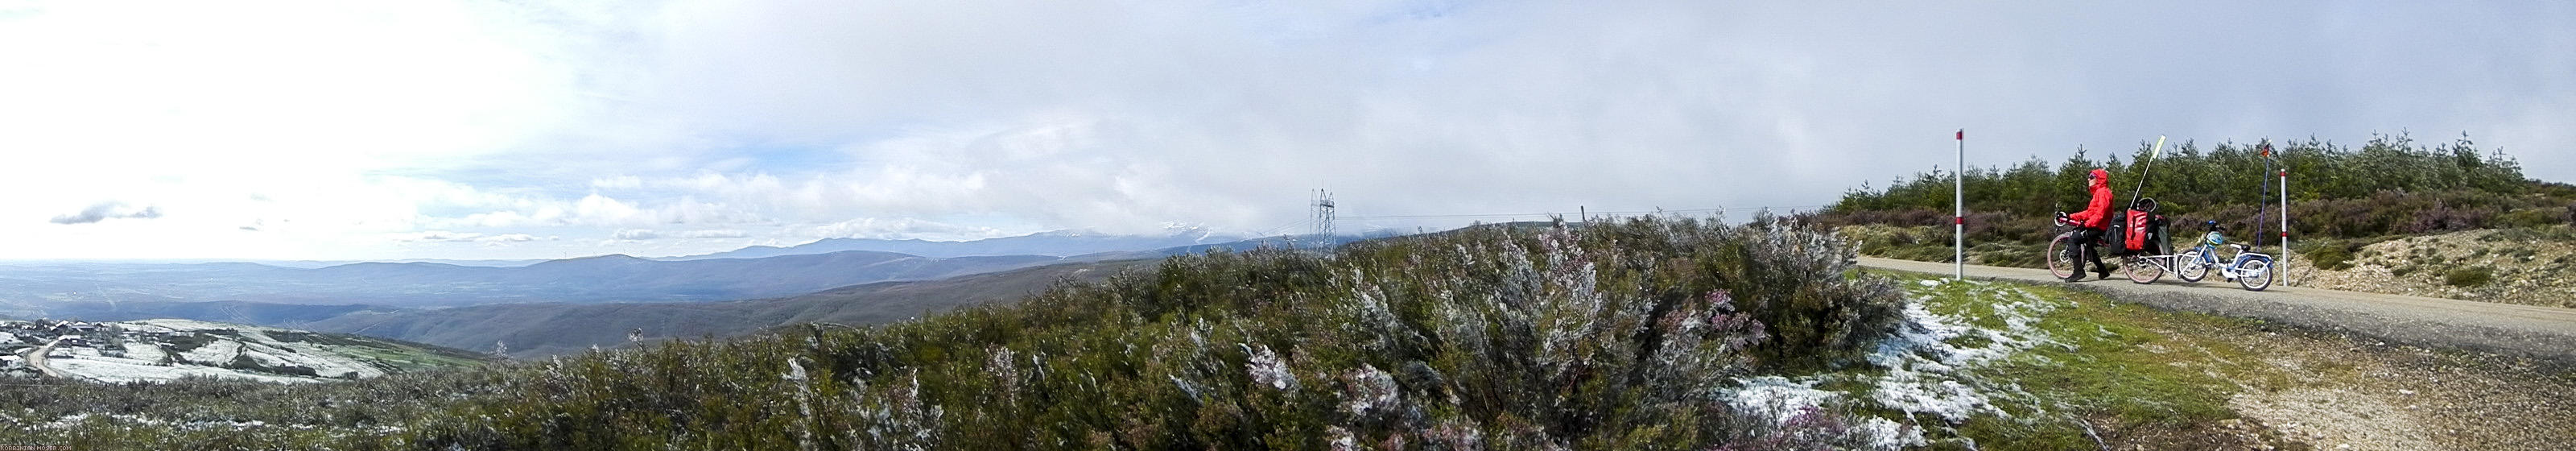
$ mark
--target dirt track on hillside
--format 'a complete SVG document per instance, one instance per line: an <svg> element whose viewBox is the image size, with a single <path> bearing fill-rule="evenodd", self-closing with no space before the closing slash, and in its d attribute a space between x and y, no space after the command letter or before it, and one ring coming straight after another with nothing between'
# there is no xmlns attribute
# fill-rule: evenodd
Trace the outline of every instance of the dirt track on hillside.
<svg viewBox="0 0 2576 451"><path fill-rule="evenodd" d="M2506 356L2545 360L2576 368L2576 309L2504 304L2398 295L2276 286L2262 292L2248 291L2214 278L2191 284L2168 277L2150 284L2138 284L2119 278L2068 283L2052 278L2045 270L1969 265L1965 270L1967 277L2036 283L2063 284L2165 309L2197 312L2267 321L2340 332L2418 346L2471 350ZM1953 264L1861 257L1859 263L1866 267L1944 275L1953 273Z"/></svg>

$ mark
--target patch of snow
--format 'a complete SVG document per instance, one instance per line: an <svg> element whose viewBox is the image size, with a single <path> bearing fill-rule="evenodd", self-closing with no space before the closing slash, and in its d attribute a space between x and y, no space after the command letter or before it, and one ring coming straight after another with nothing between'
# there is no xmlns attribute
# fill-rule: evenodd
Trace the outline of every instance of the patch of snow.
<svg viewBox="0 0 2576 451"><path fill-rule="evenodd" d="M148 362L158 362L167 354L161 346L156 343L145 342L129 340L125 345L126 358Z"/></svg>
<svg viewBox="0 0 2576 451"><path fill-rule="evenodd" d="M1999 330L1975 327L1970 319L1932 313L1920 298L1909 301L1903 311L1904 320L1897 333L1881 342L1868 361L1889 371L1872 383L1871 399L1885 407L1912 413L1930 413L1955 424L1981 412L2005 414L1992 406L1990 397L1977 389L1975 380L1955 373L1958 369L1984 365L2041 345L2057 343L2036 327L2039 316L2061 307L2017 288L1973 286L1967 294L1990 309L2005 326ZM1982 338L1987 342L1981 346L1968 346L1952 343L1959 338Z"/></svg>
<svg viewBox="0 0 2576 451"><path fill-rule="evenodd" d="M313 379L244 371L208 366L186 365L160 366L157 362L111 357L88 357L77 359L50 359L47 363L58 371L108 383L166 381L192 376L247 379L267 382L288 383L317 381Z"/></svg>
<svg viewBox="0 0 2576 451"><path fill-rule="evenodd" d="M1786 426L1803 416L1830 411L1825 408L1844 397L1843 393L1813 388L1823 380L1811 377L1793 379L1776 376L1764 376L1737 380L1742 386L1720 395L1734 412L1751 416L1770 423L1775 428ZM1920 429L1883 418L1867 417L1852 425L1845 432L1871 449L1893 450L1928 444Z"/></svg>
<svg viewBox="0 0 2576 451"><path fill-rule="evenodd" d="M50 360L49 366L67 375L108 382L165 381L190 376L237 378L276 382L308 382L326 378L364 378L384 375L387 371L369 354L355 353L371 346L331 344L313 340L285 341L278 339L311 333L297 330L175 319L156 319L99 324L100 332L89 334L101 342L92 346L58 346L54 351L59 357ZM182 334L203 344L184 352L173 352L163 337ZM244 359L267 368L224 368ZM125 349L108 352L98 347L112 341L121 341ZM303 371L291 368L311 369L315 376L303 376Z"/></svg>
<svg viewBox="0 0 2576 451"><path fill-rule="evenodd" d="M1733 410L1740 413L1751 413L1770 420L1776 425L1785 423L1797 414L1812 408L1822 407L1832 400L1842 397L1842 393L1812 388L1822 380L1807 378L1795 380L1777 376L1763 376L1750 379L1739 379L1740 387L1725 395L1724 399Z"/></svg>
<svg viewBox="0 0 2576 451"><path fill-rule="evenodd" d="M2022 393L2018 387L1988 385L1967 371L2009 358L2037 346L2062 345L2036 326L2042 315L2064 306L2012 286L1967 281L1966 302L1973 302L1988 310L2003 327L1991 329L1977 326L1973 318L1937 314L1926 308L1925 300L1951 281L1921 280L1906 288L1912 297L1903 308L1900 328L1865 357L1869 363L1886 371L1876 375L1830 374L1792 378L1769 376L1738 380L1739 386L1722 392L1718 396L1735 411L1781 427L1804 415L1854 403L1865 403L1914 415L1928 415L1956 425L1980 414L2008 415L1992 403L1999 389L2003 394ZM1920 428L1895 420L1865 416L1848 426L1854 437L1876 449L1896 449L1927 444ZM1862 382L1867 392L1846 393L1814 388L1821 383L1834 380ZM1961 342L1983 340L1973 347Z"/></svg>
<svg viewBox="0 0 2576 451"><path fill-rule="evenodd" d="M229 339L216 339L197 348L180 353L180 358L188 362L203 365L221 365L233 361L235 356L241 353L243 347L242 343Z"/></svg>

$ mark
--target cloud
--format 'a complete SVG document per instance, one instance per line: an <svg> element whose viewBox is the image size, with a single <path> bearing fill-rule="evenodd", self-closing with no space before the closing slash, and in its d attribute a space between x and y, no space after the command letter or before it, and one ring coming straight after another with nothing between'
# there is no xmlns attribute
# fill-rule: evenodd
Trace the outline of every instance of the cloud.
<svg viewBox="0 0 2576 451"><path fill-rule="evenodd" d="M937 241L960 241L1009 236L1013 234L993 227L976 226L944 223L913 218L860 218L826 224L804 227L797 231L798 235L815 238L833 238L918 239Z"/></svg>
<svg viewBox="0 0 2576 451"><path fill-rule="evenodd" d="M94 204L77 213L56 216L50 219L51 223L64 225L97 223L109 219L150 219L162 217L157 207L147 206L138 208L132 208L121 202L107 201Z"/></svg>
<svg viewBox="0 0 2576 451"><path fill-rule="evenodd" d="M1949 164L1947 131L1969 128L1974 164L2009 164L2035 154L2056 157L2080 145L2114 149L2161 134L2214 142L2314 135L2351 141L2400 127L2511 136L2510 146L2575 140L2530 124L2563 122L2576 91L2562 82L2572 41L2553 15L2436 7L2401 14L2368 14L2333 6L2285 5L2230 9L2228 21L2211 20L2200 5L2043 10L2017 7L1745 5L1718 3L1484 3L1426 8L1415 2L1357 2L1337 7L1281 11L1232 3L1164 5L1148 11L1101 5L843 4L830 7L670 3L662 14L690 19L638 27L657 50L638 60L631 105L683 130L755 138L667 153L702 162L677 173L638 172L636 183L804 224L851 216L973 216L1048 227L1140 231L1174 220L1256 231L1303 220L1305 192L1324 187L1340 193L1348 213L1377 215L1818 205L1861 183ZM2169 23L2146 36L2098 33L2104 24ZM2499 92L2532 92L2509 108L2470 107ZM2441 24L2482 24L2466 35L2404 31L2451 28ZM2235 23L2309 23L2229 33ZM2537 175L2557 159L2523 153ZM2398 78L2354 77L2363 73L2404 73ZM2278 65L2301 70L2233 70Z"/></svg>
<svg viewBox="0 0 2576 451"><path fill-rule="evenodd" d="M1 236L33 237L0 244L46 256L292 253L344 258L429 250L461 258L557 257L610 252L699 253L723 246L841 236L966 239L1060 228L1150 234L1175 221L1235 232L1294 229L1307 220L1310 189L1332 189L1347 217L1820 205L1857 185L1952 164L1950 130L1967 128L1970 164L2008 164L2087 147L2116 150L2161 134L2205 143L2313 136L2348 143L2400 129L2444 138L2465 130L2484 147L2509 150L2535 178L2576 181L2576 85L2576 3L2393 5L2189 2L2136 5L1860 5L1613 1L1604 3L1356 1L1286 7L1238 2L1156 4L947 2L737 3L680 1L384 4L350 8L73 2L0 18L0 64L0 120L26 132L0 135L0 148L35 149L15 164L56 169L0 178L0 191L144 199L179 216L128 223L149 236L82 235L109 227L50 227L34 221L93 223L140 210L62 215L60 199L0 198ZM508 242L509 248L410 246L431 234L583 238ZM1463 225L1468 219L1356 220L1343 228Z"/></svg>
<svg viewBox="0 0 2576 451"><path fill-rule="evenodd" d="M390 239L406 242L469 242L491 244L514 243L537 241L549 241L561 239L554 236L538 236L521 233L496 234L435 230L428 231L393 234Z"/></svg>
<svg viewBox="0 0 2576 451"><path fill-rule="evenodd" d="M749 238L751 234L741 230L724 229L708 230L687 230L671 232L663 232L646 229L621 229L611 233L611 239L625 241L643 241L667 238L686 239L726 239Z"/></svg>
<svg viewBox="0 0 2576 451"><path fill-rule="evenodd" d="M513 243L556 239L556 237L539 237L527 234L516 233L506 234L482 236L471 239L475 242L493 244L506 243Z"/></svg>

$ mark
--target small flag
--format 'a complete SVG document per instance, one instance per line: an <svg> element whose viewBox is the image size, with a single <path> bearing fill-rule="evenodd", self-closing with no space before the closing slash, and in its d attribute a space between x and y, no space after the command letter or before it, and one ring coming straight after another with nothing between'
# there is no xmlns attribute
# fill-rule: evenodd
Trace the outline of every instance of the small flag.
<svg viewBox="0 0 2576 451"><path fill-rule="evenodd" d="M1954 139L1959 140L1964 140L1964 130L1962 129L1955 133Z"/></svg>

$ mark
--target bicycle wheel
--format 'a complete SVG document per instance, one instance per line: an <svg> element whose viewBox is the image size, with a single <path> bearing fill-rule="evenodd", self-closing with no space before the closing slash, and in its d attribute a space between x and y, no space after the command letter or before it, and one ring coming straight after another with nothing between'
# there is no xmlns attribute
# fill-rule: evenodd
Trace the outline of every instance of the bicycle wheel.
<svg viewBox="0 0 2576 451"><path fill-rule="evenodd" d="M2044 256L2048 270L2058 279L2063 280L2073 276L2078 267L2072 246L2072 232L2058 234L2047 246Z"/></svg>
<svg viewBox="0 0 2576 451"><path fill-rule="evenodd" d="M2175 272L2176 277L2187 282L2197 282L2204 279L2208 271L2208 266L2202 262L2200 251L2196 250L2187 250L2175 257L2179 263L2178 267Z"/></svg>
<svg viewBox="0 0 2576 451"><path fill-rule="evenodd" d="M2249 259L2240 265L2240 276L2236 279L2244 288L2250 291L2261 291L2269 287L2273 277L2269 272L2269 261L2262 259Z"/></svg>
<svg viewBox="0 0 2576 451"><path fill-rule="evenodd" d="M2124 258L2124 264L2129 279L2135 283L2142 284L2152 283L2163 275L2164 271L2162 267L2153 262L2151 257L2133 257Z"/></svg>

